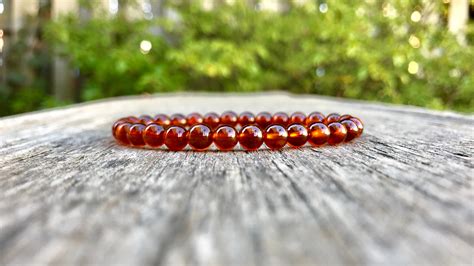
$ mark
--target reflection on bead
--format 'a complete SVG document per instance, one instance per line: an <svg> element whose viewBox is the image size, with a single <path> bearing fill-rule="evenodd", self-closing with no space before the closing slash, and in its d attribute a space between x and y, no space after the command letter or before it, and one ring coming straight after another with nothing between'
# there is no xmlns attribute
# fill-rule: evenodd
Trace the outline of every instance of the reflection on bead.
<svg viewBox="0 0 474 266"><path fill-rule="evenodd" d="M238 138L240 145L246 150L252 151L258 149L263 143L263 134L261 130L257 126L253 125L249 125L244 127L243 127L239 133Z"/></svg>
<svg viewBox="0 0 474 266"><path fill-rule="evenodd" d="M216 146L221 150L230 150L234 148L238 142L237 132L233 127L224 125L219 127L214 131L213 136L213 140Z"/></svg>
<svg viewBox="0 0 474 266"><path fill-rule="evenodd" d="M309 133L308 142L313 146L320 146L325 144L328 140L330 136L330 131L328 127L323 123L313 123L309 128Z"/></svg>
<svg viewBox="0 0 474 266"><path fill-rule="evenodd" d="M220 123L220 119L219 115L213 112L205 114L203 121L203 123L210 127L212 129L216 128L219 124Z"/></svg>
<svg viewBox="0 0 474 266"><path fill-rule="evenodd" d="M149 124L145 129L143 133L143 139L145 143L149 146L154 148L162 146L164 143L165 135L165 131L163 127L163 126L156 124Z"/></svg>
<svg viewBox="0 0 474 266"><path fill-rule="evenodd" d="M264 141L267 147L274 150L280 149L285 146L287 142L288 134L286 130L283 126L277 125L272 125L268 127L267 127L264 133Z"/></svg>
<svg viewBox="0 0 474 266"><path fill-rule="evenodd" d="M325 119L324 120L324 124L329 125L330 123L337 122L339 121L340 115L336 113L332 113L328 115L327 115Z"/></svg>
<svg viewBox="0 0 474 266"><path fill-rule="evenodd" d="M271 123L281 125L285 127L287 126L289 122L289 118L288 114L287 114L283 112L278 112L273 115Z"/></svg>
<svg viewBox="0 0 474 266"><path fill-rule="evenodd" d="M310 126L312 124L317 123L321 123L323 122L325 118L324 114L323 114L319 112L313 112L309 114L306 119L306 126Z"/></svg>
<svg viewBox="0 0 474 266"><path fill-rule="evenodd" d="M198 151L206 150L212 144L213 140L212 132L210 128L206 125L198 124L199 125L194 125L189 131L188 136L189 134L189 145L195 150L200 150Z"/></svg>
<svg viewBox="0 0 474 266"><path fill-rule="evenodd" d="M170 116L171 125L175 126L179 126L183 127L186 126L187 122L186 117L184 115L180 114L174 114Z"/></svg>
<svg viewBox="0 0 474 266"><path fill-rule="evenodd" d="M353 117L349 119L354 122L357 126L359 130L359 136L363 133L364 127L364 126L360 119L356 118L357 117Z"/></svg>
<svg viewBox="0 0 474 266"><path fill-rule="evenodd" d="M255 122L255 115L250 112L244 112L240 114L238 118L238 122L242 127L248 125L254 124Z"/></svg>
<svg viewBox="0 0 474 266"><path fill-rule="evenodd" d="M328 127L330 131L330 136L328 140L328 144L333 145L335 145L343 142L345 139L347 135L347 131L346 129L341 123L337 122L333 122L328 125Z"/></svg>
<svg viewBox="0 0 474 266"><path fill-rule="evenodd" d="M141 124L133 124L130 128L128 134L128 139L130 143L134 146L144 146L145 144L144 140L143 139L143 132L145 128L145 125Z"/></svg>
<svg viewBox="0 0 474 266"><path fill-rule="evenodd" d="M238 116L235 112L229 111L223 112L220 118L220 123L223 125L228 125L234 127L237 125L238 121Z"/></svg>
<svg viewBox="0 0 474 266"><path fill-rule="evenodd" d="M352 119L352 116L348 114L343 114L345 115L341 115L339 118L339 122L350 119L351 117Z"/></svg>
<svg viewBox="0 0 474 266"><path fill-rule="evenodd" d="M154 120L151 116L147 115L142 115L137 118L139 119L141 124L146 125L150 124L154 122Z"/></svg>
<svg viewBox="0 0 474 266"><path fill-rule="evenodd" d="M262 112L258 114L257 114L256 118L256 122L259 127L263 129L264 129L270 125L271 124L272 116L270 113L266 112Z"/></svg>
<svg viewBox="0 0 474 266"><path fill-rule="evenodd" d="M340 122L346 129L347 130L347 134L345 140L347 142L348 142L359 136L359 130L357 126L353 121L349 120L345 120Z"/></svg>
<svg viewBox="0 0 474 266"><path fill-rule="evenodd" d="M293 147L300 147L304 145L307 141L308 137L308 131L306 127L300 124L293 124L289 126L287 130L288 134L288 138L287 140L289 145Z"/></svg>
<svg viewBox="0 0 474 266"><path fill-rule="evenodd" d="M179 126L172 126L167 129L167 130L165 134L165 144L168 148L170 150L174 151L178 151L184 149L188 143L188 132L183 128Z"/></svg>
<svg viewBox="0 0 474 266"><path fill-rule="evenodd" d="M163 114L159 114L154 117L155 123L164 127L167 127L171 125L171 123L170 119L167 115Z"/></svg>
<svg viewBox="0 0 474 266"><path fill-rule="evenodd" d="M129 140L128 139L128 133L132 124L128 123L122 123L116 127L116 131L115 136L118 141L123 144L126 145L130 144Z"/></svg>
<svg viewBox="0 0 474 266"><path fill-rule="evenodd" d="M189 126L194 126L192 125L202 124L203 122L203 118L201 114L197 113L190 113L186 118L188 127Z"/></svg>
<svg viewBox="0 0 474 266"><path fill-rule="evenodd" d="M290 116L289 123L290 124L303 124L304 126L306 119L306 115L304 113L300 112L295 112Z"/></svg>

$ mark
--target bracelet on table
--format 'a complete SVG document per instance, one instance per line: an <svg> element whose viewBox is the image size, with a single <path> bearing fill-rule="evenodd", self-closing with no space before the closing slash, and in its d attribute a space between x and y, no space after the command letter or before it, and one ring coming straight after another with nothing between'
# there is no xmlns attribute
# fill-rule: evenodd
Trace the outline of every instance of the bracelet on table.
<svg viewBox="0 0 474 266"><path fill-rule="evenodd" d="M316 147L327 144L334 145L353 140L362 134L364 127L360 119L349 115L340 115L336 113L332 113L326 116L319 112L314 112L306 116L303 112L296 112L290 115L279 111L273 115L267 112L261 112L255 116L249 112L244 112L239 115L229 110L220 115L213 113L208 113L203 116L197 113L192 113L187 116L180 114L167 115L161 114L154 116L144 115L137 117L132 116L119 119L112 125L112 133L117 142L125 146L158 148L164 145L170 150L175 151L183 150L188 144L194 150L203 151L207 149L214 143L217 148L224 151L232 150L239 143L243 149L251 151L259 148L264 144L272 150L282 149L287 144L291 147L300 147L308 143Z"/></svg>

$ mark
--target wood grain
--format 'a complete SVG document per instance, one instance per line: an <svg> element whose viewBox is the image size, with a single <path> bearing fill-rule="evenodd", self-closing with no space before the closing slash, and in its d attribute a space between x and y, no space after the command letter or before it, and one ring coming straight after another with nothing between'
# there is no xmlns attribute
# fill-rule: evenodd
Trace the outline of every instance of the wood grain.
<svg viewBox="0 0 474 266"><path fill-rule="evenodd" d="M395 106L302 95L273 94L165 94L153 96L120 98L0 119L0 265L50 264L55 265L313 265L472 265L474 261L474 208L473 177L474 117L405 106ZM281 151L233 152L170 152L163 150L130 149L116 145L110 134L110 126L114 119L131 114L224 111L228 109L239 111L313 111L351 113L362 118L366 126L364 136L351 144L334 147L287 149Z"/></svg>

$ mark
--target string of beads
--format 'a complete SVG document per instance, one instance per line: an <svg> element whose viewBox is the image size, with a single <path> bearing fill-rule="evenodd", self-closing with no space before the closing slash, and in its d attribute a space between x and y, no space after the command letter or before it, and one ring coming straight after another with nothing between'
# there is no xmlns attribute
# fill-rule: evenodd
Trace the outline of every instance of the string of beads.
<svg viewBox="0 0 474 266"><path fill-rule="evenodd" d="M335 145L353 140L362 134L364 127L360 119L350 115L340 115L336 113L332 113L326 116L319 112L314 112L307 115L301 112L296 112L290 115L282 112L278 112L272 115L266 111L255 115L249 112L244 112L239 115L231 111L227 111L220 115L213 113L208 113L203 116L198 113L192 113L186 116L179 114L168 115L162 114L154 116L144 115L137 117L132 116L119 119L112 125L112 133L117 142L123 145L135 147L146 147L157 148L165 145L169 150L176 151L182 150L188 145L195 150L202 151L206 150L214 143L219 150L225 151L232 150L239 143L242 148L249 151L256 150L264 144L272 150L278 150L288 145L295 148L300 147L308 143L315 147L321 146L326 144Z"/></svg>

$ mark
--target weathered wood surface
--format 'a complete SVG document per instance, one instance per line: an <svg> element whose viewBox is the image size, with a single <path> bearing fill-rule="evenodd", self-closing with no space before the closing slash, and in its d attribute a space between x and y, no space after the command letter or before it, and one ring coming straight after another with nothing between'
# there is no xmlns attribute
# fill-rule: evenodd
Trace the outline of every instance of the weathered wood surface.
<svg viewBox="0 0 474 266"><path fill-rule="evenodd" d="M367 264L376 265L472 265L474 249L473 137L474 117L410 107L384 105L309 96L270 95L167 94L154 97L122 98L0 119L0 265L44 264L145 265L315 265ZM360 116L366 124L365 135L353 143L334 147L290 149L274 152L263 150L255 152L174 152L127 148L116 145L110 135L110 125L114 119L130 114L223 111L229 109L240 111L314 111L350 113Z"/></svg>

